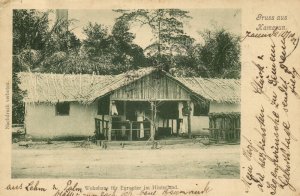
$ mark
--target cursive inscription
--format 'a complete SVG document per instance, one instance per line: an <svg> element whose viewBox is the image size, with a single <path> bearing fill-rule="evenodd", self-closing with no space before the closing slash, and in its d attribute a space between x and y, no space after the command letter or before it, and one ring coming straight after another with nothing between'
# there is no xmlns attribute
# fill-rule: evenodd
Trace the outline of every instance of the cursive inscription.
<svg viewBox="0 0 300 196"><path fill-rule="evenodd" d="M268 193L275 196L280 190L289 190L295 192L296 189L292 182L292 170L291 161L294 157L291 153L291 144L297 140L293 135L293 129L289 118L291 109L291 100L295 99L299 101L299 96L297 91L298 87L299 74L297 69L288 62L298 45L299 39L296 34L291 31L285 30L281 31L277 27L270 33L253 33L247 30L244 39L254 39L254 41L265 39L264 43L268 43L269 50L269 54L263 54L264 51L256 51L257 53L253 55L252 65L254 65L256 71L250 84L253 94L252 99L257 99L262 100L260 106L255 106L255 118L252 120L256 123L253 128L253 136L249 137L243 137L244 142L242 148L243 159L248 163L243 169L241 179L245 187L245 192L249 193L252 187L256 187L259 191ZM262 15L257 18L262 18Z"/></svg>
<svg viewBox="0 0 300 196"><path fill-rule="evenodd" d="M22 183L17 185L13 185L11 184L7 185L5 189L9 191L16 191L25 190L27 192L43 192L47 191L47 187L46 189L45 187L40 185L40 181L31 181L28 183Z"/></svg>
<svg viewBox="0 0 300 196"><path fill-rule="evenodd" d="M54 188L52 189L57 189L56 194L55 192L54 196L77 196L81 195L82 191L83 191L81 187L79 187L78 182L73 183L73 181L72 180L68 180L65 186L62 190L60 190L55 187L56 188L52 187Z"/></svg>

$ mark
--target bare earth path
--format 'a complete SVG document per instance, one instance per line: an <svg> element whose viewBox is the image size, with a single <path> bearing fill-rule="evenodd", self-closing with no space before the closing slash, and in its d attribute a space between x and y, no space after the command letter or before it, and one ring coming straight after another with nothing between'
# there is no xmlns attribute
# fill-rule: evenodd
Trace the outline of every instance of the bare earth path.
<svg viewBox="0 0 300 196"><path fill-rule="evenodd" d="M161 179L190 178L199 179L208 178L239 178L239 163L240 155L239 145L204 146L199 144L186 144L166 145L159 149L153 150L148 146L126 146L123 149L119 146L111 146L106 151L93 144L87 147L79 147L78 143L64 142L66 143L44 144L34 145L28 148L19 146L14 143L12 153L12 178L74 178L123 179L138 178L142 179L149 178Z"/></svg>

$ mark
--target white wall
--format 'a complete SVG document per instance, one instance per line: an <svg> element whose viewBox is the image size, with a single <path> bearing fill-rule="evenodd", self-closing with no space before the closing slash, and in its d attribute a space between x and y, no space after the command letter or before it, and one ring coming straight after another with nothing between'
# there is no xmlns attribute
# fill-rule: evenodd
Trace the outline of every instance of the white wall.
<svg viewBox="0 0 300 196"><path fill-rule="evenodd" d="M223 103L211 102L210 104L209 113L213 113L217 112L215 113L230 112L238 112L242 111L240 109L240 103Z"/></svg>
<svg viewBox="0 0 300 196"><path fill-rule="evenodd" d="M88 105L84 105L74 102L70 102L70 111L69 116L56 116L55 111L55 105L53 104L46 103L26 104L26 111L25 118L26 130L28 134L37 137L43 137L68 136L90 136L94 134L95 128L95 122L94 118L97 117L101 119L102 117L97 115L97 104L95 103ZM191 116L191 123L192 133L208 133L208 131L202 129L209 127L209 120L208 116ZM210 107L210 112L240 112L240 104L235 104L221 103L211 102ZM160 119L159 123L162 127L162 122ZM108 116L105 116L105 119L108 119Z"/></svg>
<svg viewBox="0 0 300 196"><path fill-rule="evenodd" d="M206 134L210 133L209 132L208 130L203 130L203 128L209 128L209 117L207 116L191 116L191 129L192 133L197 134L201 133Z"/></svg>
<svg viewBox="0 0 300 196"><path fill-rule="evenodd" d="M209 128L209 117L207 116L194 116L194 108L195 106L193 102L191 105L191 123L191 130L192 134L200 134L200 133L204 134L208 134L210 132L207 130L202 130L205 128Z"/></svg>
<svg viewBox="0 0 300 196"><path fill-rule="evenodd" d="M35 137L44 137L67 136L90 136L94 134L95 128L95 121L94 119L97 113L97 106L95 103L88 105L84 105L74 102L70 102L70 111L68 116L57 116L55 113L55 104L44 103L26 104L25 106L26 110L25 119L25 123L27 134L31 135Z"/></svg>

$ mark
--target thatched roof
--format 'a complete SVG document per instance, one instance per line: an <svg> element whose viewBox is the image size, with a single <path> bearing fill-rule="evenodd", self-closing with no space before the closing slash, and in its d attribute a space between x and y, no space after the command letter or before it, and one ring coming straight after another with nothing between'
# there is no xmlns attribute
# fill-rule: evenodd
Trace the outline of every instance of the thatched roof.
<svg viewBox="0 0 300 196"><path fill-rule="evenodd" d="M239 103L240 101L240 80L232 79L211 79L196 77L191 78L191 77L186 78L180 77L173 77L193 92L210 101L223 102L235 103Z"/></svg>
<svg viewBox="0 0 300 196"><path fill-rule="evenodd" d="M97 98L128 84L142 77L151 73L156 69L153 68L145 68L137 70L128 72L117 75L106 75L72 74L56 74L34 73L23 72L18 75L20 79L20 89L26 91L26 95L24 98L24 102L49 102L53 103L65 101L76 101L84 103L89 103L93 101Z"/></svg>
<svg viewBox="0 0 300 196"><path fill-rule="evenodd" d="M154 68L142 68L142 69L131 71L117 75L94 75L82 74L78 75L70 74L56 74L34 73L23 72L18 75L20 79L20 88L28 93L24 98L24 102L49 102L53 103L65 101L76 101L84 103L88 103L92 102L96 99L139 79L151 73L157 69ZM240 84L239 80L227 79L214 79L192 78L173 77L168 74L166 74L177 82L184 86L193 93L202 97L210 101L225 102L235 103L236 102L240 102Z"/></svg>

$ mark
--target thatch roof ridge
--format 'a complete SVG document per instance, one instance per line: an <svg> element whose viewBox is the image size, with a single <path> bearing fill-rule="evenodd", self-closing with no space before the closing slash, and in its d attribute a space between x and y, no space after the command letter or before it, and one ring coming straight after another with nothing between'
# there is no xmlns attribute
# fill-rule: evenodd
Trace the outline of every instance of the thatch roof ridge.
<svg viewBox="0 0 300 196"><path fill-rule="evenodd" d="M236 79L225 79L213 78L191 77L172 77L177 80L183 85L190 89L193 93L197 94L206 99L210 101L221 102L235 103L239 103L241 98L240 97L240 80Z"/></svg>
<svg viewBox="0 0 300 196"><path fill-rule="evenodd" d="M158 69L152 67L149 67L136 70L133 70L116 75L106 75L84 74L63 74L41 73L20 72L18 75L21 81L20 88L27 91L27 95L24 99L25 102L51 102L53 103L61 101L76 101L86 103L92 102L96 99L131 83L153 72ZM174 81L180 83L185 88L195 94L210 101L236 103L240 102L240 81L235 79L221 79L213 78L191 77L175 77L165 72L164 73L169 77L173 78Z"/></svg>
<svg viewBox="0 0 300 196"><path fill-rule="evenodd" d="M85 103L93 102L97 98L103 96L108 93L132 82L140 78L153 72L156 69L151 67L149 68L144 68L137 70L133 70L123 73L116 75L103 75L81 74L60 74L42 73L20 72L18 76L21 82L19 86L23 90L27 91L27 95L23 98L25 102L51 102L53 103L61 101L77 101Z"/></svg>

